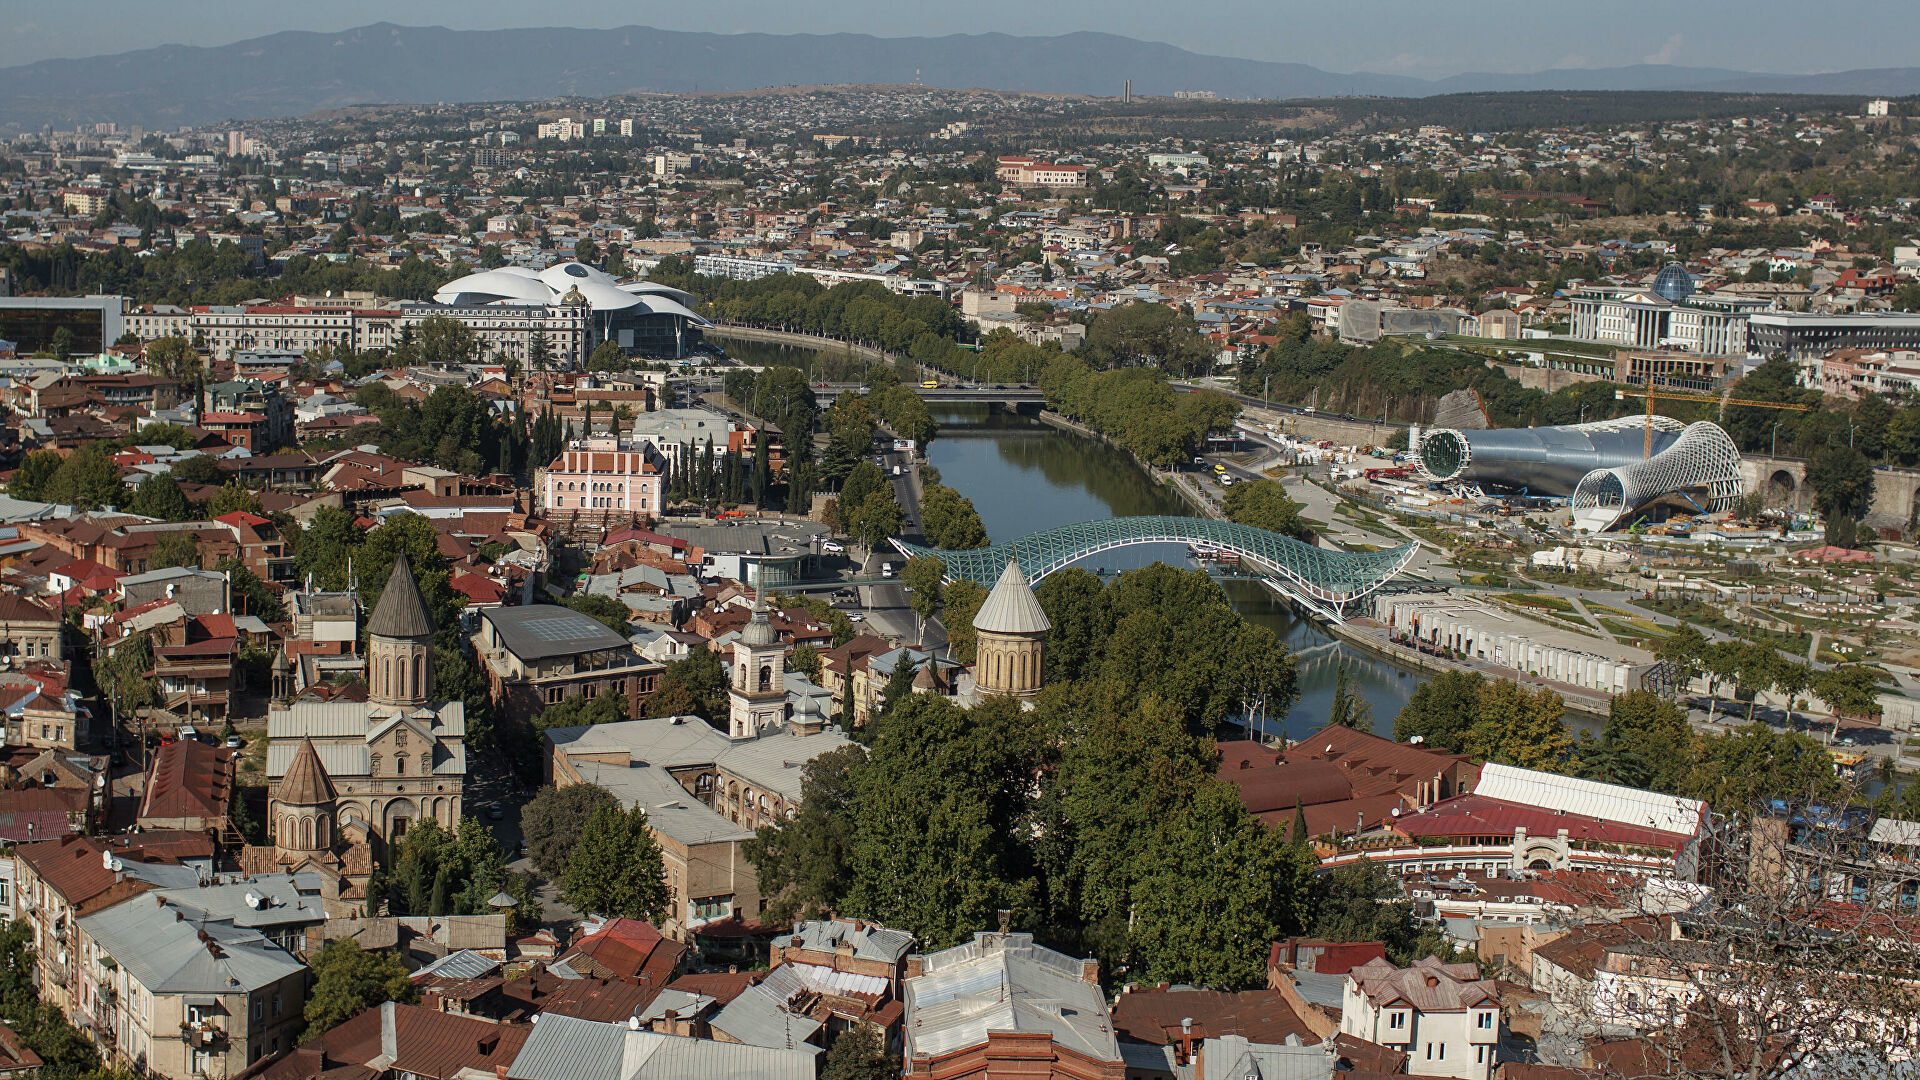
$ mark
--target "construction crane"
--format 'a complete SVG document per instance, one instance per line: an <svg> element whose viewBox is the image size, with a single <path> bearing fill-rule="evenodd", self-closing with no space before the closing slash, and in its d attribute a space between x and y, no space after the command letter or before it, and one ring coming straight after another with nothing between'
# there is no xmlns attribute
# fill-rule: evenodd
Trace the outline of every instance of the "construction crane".
<svg viewBox="0 0 1920 1080"><path fill-rule="evenodd" d="M1646 403L1643 452L1643 458L1651 458L1653 429L1652 421L1656 400L1719 405L1719 419L1724 419L1725 408L1731 405L1803 412L1813 411L1815 407L1807 404L1776 402L1664 390L1651 390L1622 389L1615 392L1615 400L1623 400L1633 397L1643 398Z"/></svg>

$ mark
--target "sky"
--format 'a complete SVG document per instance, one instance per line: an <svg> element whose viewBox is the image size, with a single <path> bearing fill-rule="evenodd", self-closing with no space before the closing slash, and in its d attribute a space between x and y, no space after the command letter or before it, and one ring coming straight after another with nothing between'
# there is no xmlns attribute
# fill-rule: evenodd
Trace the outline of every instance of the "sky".
<svg viewBox="0 0 1920 1080"><path fill-rule="evenodd" d="M1469 71L1526 72L1558 67L1608 67L1654 62L1786 74L1912 65L1920 51L1920 19L1913 18L1913 0L1857 0L1833 17L1815 19L1803 0L1324 0L971 0L963 4L903 0L574 0L552 5L513 0L335 0L322 4L267 0L92 0L84 4L47 4L29 0L0 0L0 20L8 28L0 66L109 54L165 43L219 45L289 29L332 31L378 22L474 29L507 29L541 25L592 27L639 25L690 31L796 33L863 32L885 37L989 32L1041 36L1091 29L1172 44L1200 53L1306 63L1332 72L1370 71L1433 78Z"/></svg>

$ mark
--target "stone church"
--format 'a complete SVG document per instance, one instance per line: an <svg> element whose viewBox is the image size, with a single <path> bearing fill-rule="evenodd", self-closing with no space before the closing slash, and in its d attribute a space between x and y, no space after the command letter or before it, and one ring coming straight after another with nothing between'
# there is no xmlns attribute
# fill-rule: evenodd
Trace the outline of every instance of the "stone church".
<svg viewBox="0 0 1920 1080"><path fill-rule="evenodd" d="M453 829L461 818L466 764L464 707L461 701L436 702L433 693L432 645L434 625L404 553L397 561L370 619L366 694L338 693L328 697L308 691L288 702L276 701L269 714L267 767L270 789L268 824L277 862L287 866L310 860L325 865L331 853L365 843L377 851L404 836L408 828L427 819Z"/></svg>

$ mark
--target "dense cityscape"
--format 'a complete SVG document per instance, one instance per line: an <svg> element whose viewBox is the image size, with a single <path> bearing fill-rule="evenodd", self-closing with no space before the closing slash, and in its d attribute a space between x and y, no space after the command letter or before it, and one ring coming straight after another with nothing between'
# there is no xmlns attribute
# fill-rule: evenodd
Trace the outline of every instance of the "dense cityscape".
<svg viewBox="0 0 1920 1080"><path fill-rule="evenodd" d="M1201 87L1149 96L1117 77L1112 97L887 84L341 108L157 130L107 116L67 130L0 122L0 1017L0 1077L262 1080L880 1080L1288 1080L1914 1076L1920 1029L1920 98L1770 93L1565 92L1248 102Z"/></svg>

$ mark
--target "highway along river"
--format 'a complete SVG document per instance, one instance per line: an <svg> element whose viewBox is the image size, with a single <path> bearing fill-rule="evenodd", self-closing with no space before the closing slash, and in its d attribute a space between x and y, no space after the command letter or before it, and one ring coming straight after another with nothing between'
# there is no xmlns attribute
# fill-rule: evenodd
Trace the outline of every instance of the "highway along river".
<svg viewBox="0 0 1920 1080"><path fill-rule="evenodd" d="M1185 500L1150 477L1129 455L1104 443L1050 427L1035 419L972 405L935 407L940 430L927 452L945 483L972 499L993 542L1000 542L1057 526L1110 517L1194 514ZM1393 718L1421 680L1417 674L1353 650L1293 614L1260 582L1231 578L1223 582L1236 609L1252 621L1272 629L1296 654L1300 697L1287 717L1269 716L1262 725L1269 732L1301 739L1323 726L1329 714L1339 665L1347 664L1351 686L1370 703L1376 732L1390 737ZM1145 545L1096 554L1079 565L1107 574L1160 561L1182 566L1191 565L1183 545Z"/></svg>

